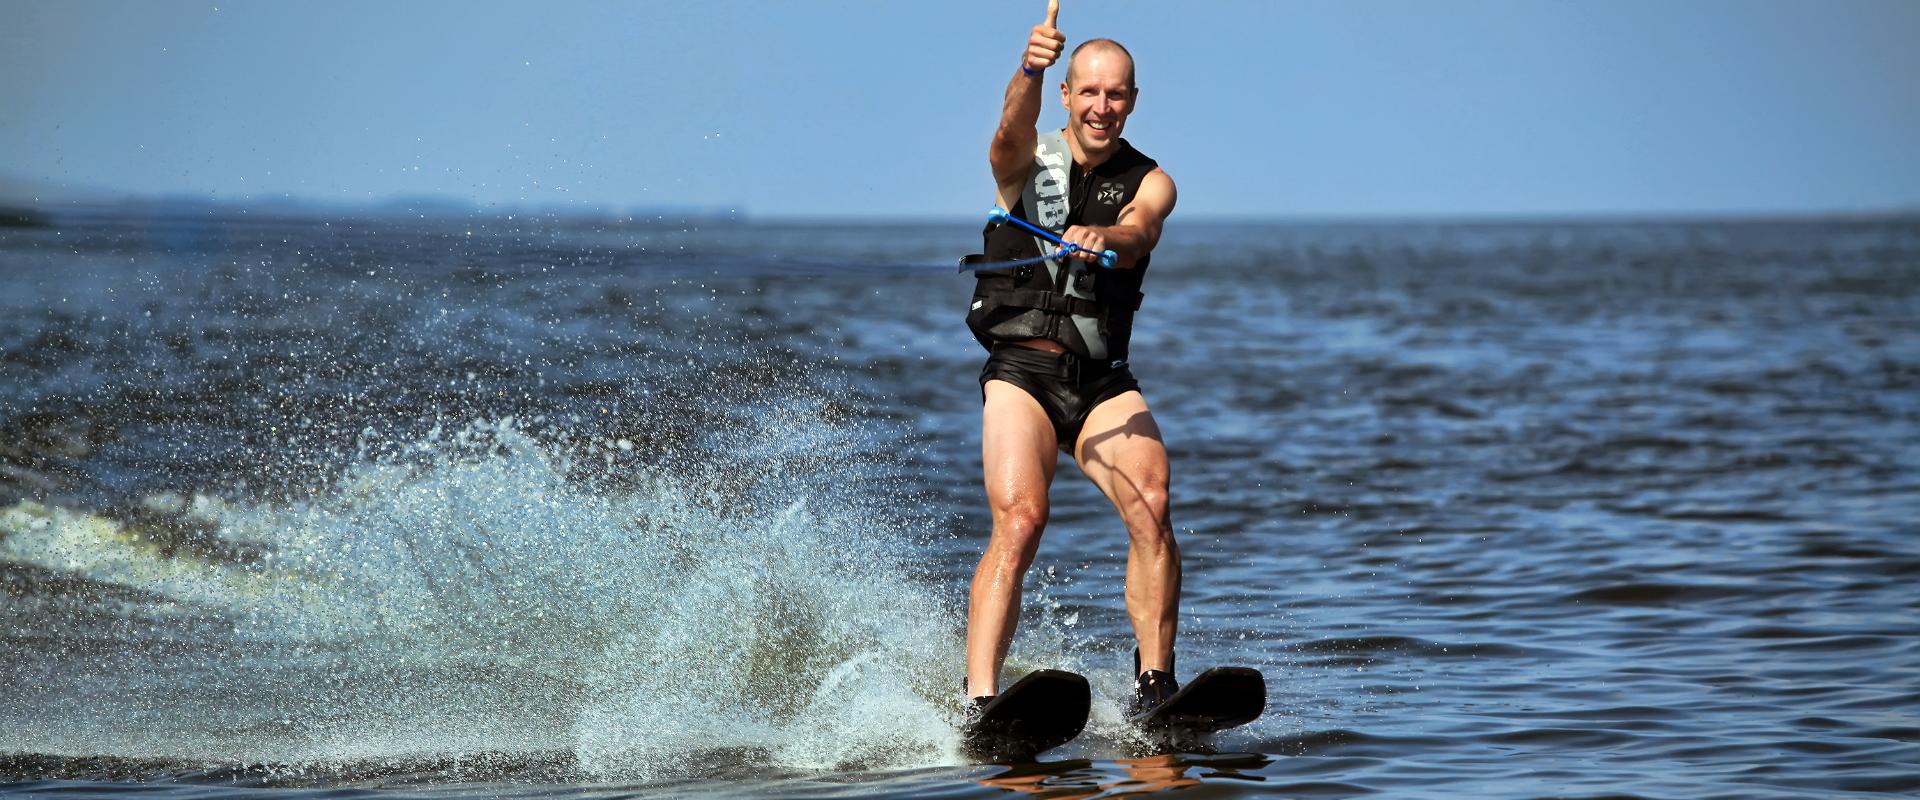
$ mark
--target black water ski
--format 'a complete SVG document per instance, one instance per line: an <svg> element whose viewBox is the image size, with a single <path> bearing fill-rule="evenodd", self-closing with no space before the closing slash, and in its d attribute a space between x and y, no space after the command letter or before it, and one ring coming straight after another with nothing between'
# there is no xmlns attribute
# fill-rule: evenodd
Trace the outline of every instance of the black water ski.
<svg viewBox="0 0 1920 800"><path fill-rule="evenodd" d="M1203 672L1185 685L1165 703L1129 718L1130 723L1146 731L1184 738L1197 737L1251 722L1263 712L1266 701L1264 678L1258 670L1241 667L1217 667Z"/></svg>
<svg viewBox="0 0 1920 800"><path fill-rule="evenodd" d="M997 762L1030 760L1039 753L1070 741L1082 731L1089 717L1091 694L1087 680L1078 674L1056 670L1039 670L1030 673L1003 691L983 709L980 717L963 731L966 751L971 758Z"/></svg>

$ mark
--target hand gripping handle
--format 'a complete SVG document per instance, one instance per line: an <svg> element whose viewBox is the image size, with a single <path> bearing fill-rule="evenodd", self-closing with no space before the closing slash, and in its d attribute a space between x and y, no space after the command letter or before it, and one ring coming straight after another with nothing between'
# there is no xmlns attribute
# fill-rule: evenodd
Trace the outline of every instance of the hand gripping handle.
<svg viewBox="0 0 1920 800"><path fill-rule="evenodd" d="M989 210L988 219L989 223L1011 222L1061 247L1061 253L1084 252L1091 252L1081 246L1066 242L1053 233L1013 216L1003 208L994 207ZM1113 268L1117 260L1117 253L1111 249L1101 251L1098 255L1098 263L1105 268Z"/></svg>

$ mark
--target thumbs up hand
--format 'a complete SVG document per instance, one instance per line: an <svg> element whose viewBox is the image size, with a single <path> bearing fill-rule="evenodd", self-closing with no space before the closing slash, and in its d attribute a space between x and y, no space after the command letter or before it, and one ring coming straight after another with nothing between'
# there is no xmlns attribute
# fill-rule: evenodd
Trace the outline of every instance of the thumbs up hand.
<svg viewBox="0 0 1920 800"><path fill-rule="evenodd" d="M1059 7L1058 0L1049 0L1046 20L1032 29L1022 66L1025 71L1036 74L1057 63L1064 49L1066 39L1056 27Z"/></svg>

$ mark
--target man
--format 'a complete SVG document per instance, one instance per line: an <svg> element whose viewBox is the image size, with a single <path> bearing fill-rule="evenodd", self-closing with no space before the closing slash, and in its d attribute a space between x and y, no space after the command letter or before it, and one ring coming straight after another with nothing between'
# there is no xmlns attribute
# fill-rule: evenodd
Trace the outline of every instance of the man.
<svg viewBox="0 0 1920 800"><path fill-rule="evenodd" d="M1048 491L1063 449L1118 510L1130 537L1124 599L1137 641L1133 711L1149 709L1175 692L1174 656L1181 569L1168 511L1168 462L1161 435L1126 361L1132 318L1141 298L1139 287L1176 196L1173 180L1120 136L1138 97L1132 57L1118 42L1095 38L1075 48L1059 91L1068 119L1064 131L1037 133L1046 71L1060 59L1066 40L1057 28L1058 1L1049 2L1046 22L1034 27L1019 70L1012 76L989 154L1000 206L1082 249L1041 264L981 273L967 323L991 353L982 373L984 476L993 522L991 538L971 584L967 640L967 688L977 707L998 692L1000 671L1019 618L1022 577L1035 556L1048 514ZM985 260L1008 261L1047 255L1057 249L1009 223L987 229ZM1097 263L1103 249L1118 255L1111 269Z"/></svg>

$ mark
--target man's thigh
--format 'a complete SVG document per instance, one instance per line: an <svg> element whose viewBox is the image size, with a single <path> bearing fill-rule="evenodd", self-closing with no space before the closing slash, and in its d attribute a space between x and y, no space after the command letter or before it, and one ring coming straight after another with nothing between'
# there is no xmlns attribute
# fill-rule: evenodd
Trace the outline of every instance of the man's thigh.
<svg viewBox="0 0 1920 800"><path fill-rule="evenodd" d="M1169 466L1162 435L1141 392L1130 391L1104 401L1089 414L1075 448L1075 457L1084 473L1115 505L1123 508L1143 494L1164 495L1168 481Z"/></svg>
<svg viewBox="0 0 1920 800"><path fill-rule="evenodd" d="M1038 402L1024 390L1006 381L990 380L984 384L982 443L985 480L989 499L996 513L1013 503L1038 503L1037 508L1044 509L1046 492L1054 475L1058 459L1058 444L1053 425Z"/></svg>

